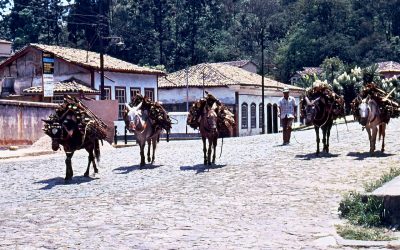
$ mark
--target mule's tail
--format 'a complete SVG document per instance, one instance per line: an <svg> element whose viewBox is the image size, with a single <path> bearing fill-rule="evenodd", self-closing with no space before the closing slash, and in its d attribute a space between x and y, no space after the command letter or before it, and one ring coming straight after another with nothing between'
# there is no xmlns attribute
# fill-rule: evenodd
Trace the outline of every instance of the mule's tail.
<svg viewBox="0 0 400 250"><path fill-rule="evenodd" d="M100 160L100 149L99 140L96 139L95 142L94 148L94 152L97 162L101 161Z"/></svg>

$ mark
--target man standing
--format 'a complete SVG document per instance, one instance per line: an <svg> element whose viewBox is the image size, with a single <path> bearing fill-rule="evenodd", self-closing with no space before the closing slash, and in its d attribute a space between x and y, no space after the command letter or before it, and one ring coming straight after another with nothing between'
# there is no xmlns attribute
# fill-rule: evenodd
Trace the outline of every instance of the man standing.
<svg viewBox="0 0 400 250"><path fill-rule="evenodd" d="M295 98L291 96L289 96L289 88L285 87L283 90L283 97L279 99L278 104L278 116L280 117L281 121L281 125L283 128L283 145L286 145L290 143L290 141L292 126L293 121L296 117L297 111L297 106Z"/></svg>

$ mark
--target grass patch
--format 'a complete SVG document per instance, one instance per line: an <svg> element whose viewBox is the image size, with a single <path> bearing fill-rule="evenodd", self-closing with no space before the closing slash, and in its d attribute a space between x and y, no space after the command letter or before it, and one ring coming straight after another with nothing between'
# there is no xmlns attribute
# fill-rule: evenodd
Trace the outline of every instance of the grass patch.
<svg viewBox="0 0 400 250"><path fill-rule="evenodd" d="M395 168L391 168L388 173L386 173L380 177L380 179L374 182L368 183L364 185L365 191L367 192L371 192L375 190L380 187L387 182L391 181L391 180L400 175L400 169Z"/></svg>
<svg viewBox="0 0 400 250"><path fill-rule="evenodd" d="M336 228L339 235L346 239L361 240L372 240L374 241L391 240L392 238L388 236L387 229L384 220L385 213L383 197L369 196L354 191L346 194L345 195L339 205L339 216L348 220L351 225L343 226L337 226ZM379 180L369 183L364 186L366 192L371 192L380 187L385 183L400 175L400 169L391 168L390 171L382 175Z"/></svg>
<svg viewBox="0 0 400 250"><path fill-rule="evenodd" d="M335 225L337 232L342 238L352 240L376 241L388 241L396 239L391 236L391 232L382 228L367 228L358 226L350 225Z"/></svg>
<svg viewBox="0 0 400 250"><path fill-rule="evenodd" d="M339 207L340 217L343 218L348 219L351 224L356 225L368 227L376 227L382 225L384 210L383 202L383 198L373 197L367 197L357 192L351 192L346 194L342 201L340 202Z"/></svg>

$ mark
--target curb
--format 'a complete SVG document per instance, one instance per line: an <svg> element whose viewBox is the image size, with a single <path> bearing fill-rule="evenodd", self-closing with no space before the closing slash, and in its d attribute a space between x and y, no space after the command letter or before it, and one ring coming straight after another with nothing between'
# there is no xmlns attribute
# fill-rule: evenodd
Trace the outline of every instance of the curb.
<svg viewBox="0 0 400 250"><path fill-rule="evenodd" d="M50 151L37 151L39 152L24 153L20 155L1 156L0 155L0 160L4 160L9 159L18 158L32 156L39 156L41 155L54 154L58 152Z"/></svg>

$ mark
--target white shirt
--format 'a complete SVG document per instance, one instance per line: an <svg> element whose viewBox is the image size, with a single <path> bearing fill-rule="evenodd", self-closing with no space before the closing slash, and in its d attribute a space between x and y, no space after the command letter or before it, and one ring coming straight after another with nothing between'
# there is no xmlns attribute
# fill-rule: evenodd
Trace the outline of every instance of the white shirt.
<svg viewBox="0 0 400 250"><path fill-rule="evenodd" d="M294 98L291 96L289 96L287 100L283 97L280 98L278 102L278 106L280 107L280 118L282 119L286 117L289 118L294 118L295 114L295 112L294 108L297 106L295 98Z"/></svg>

